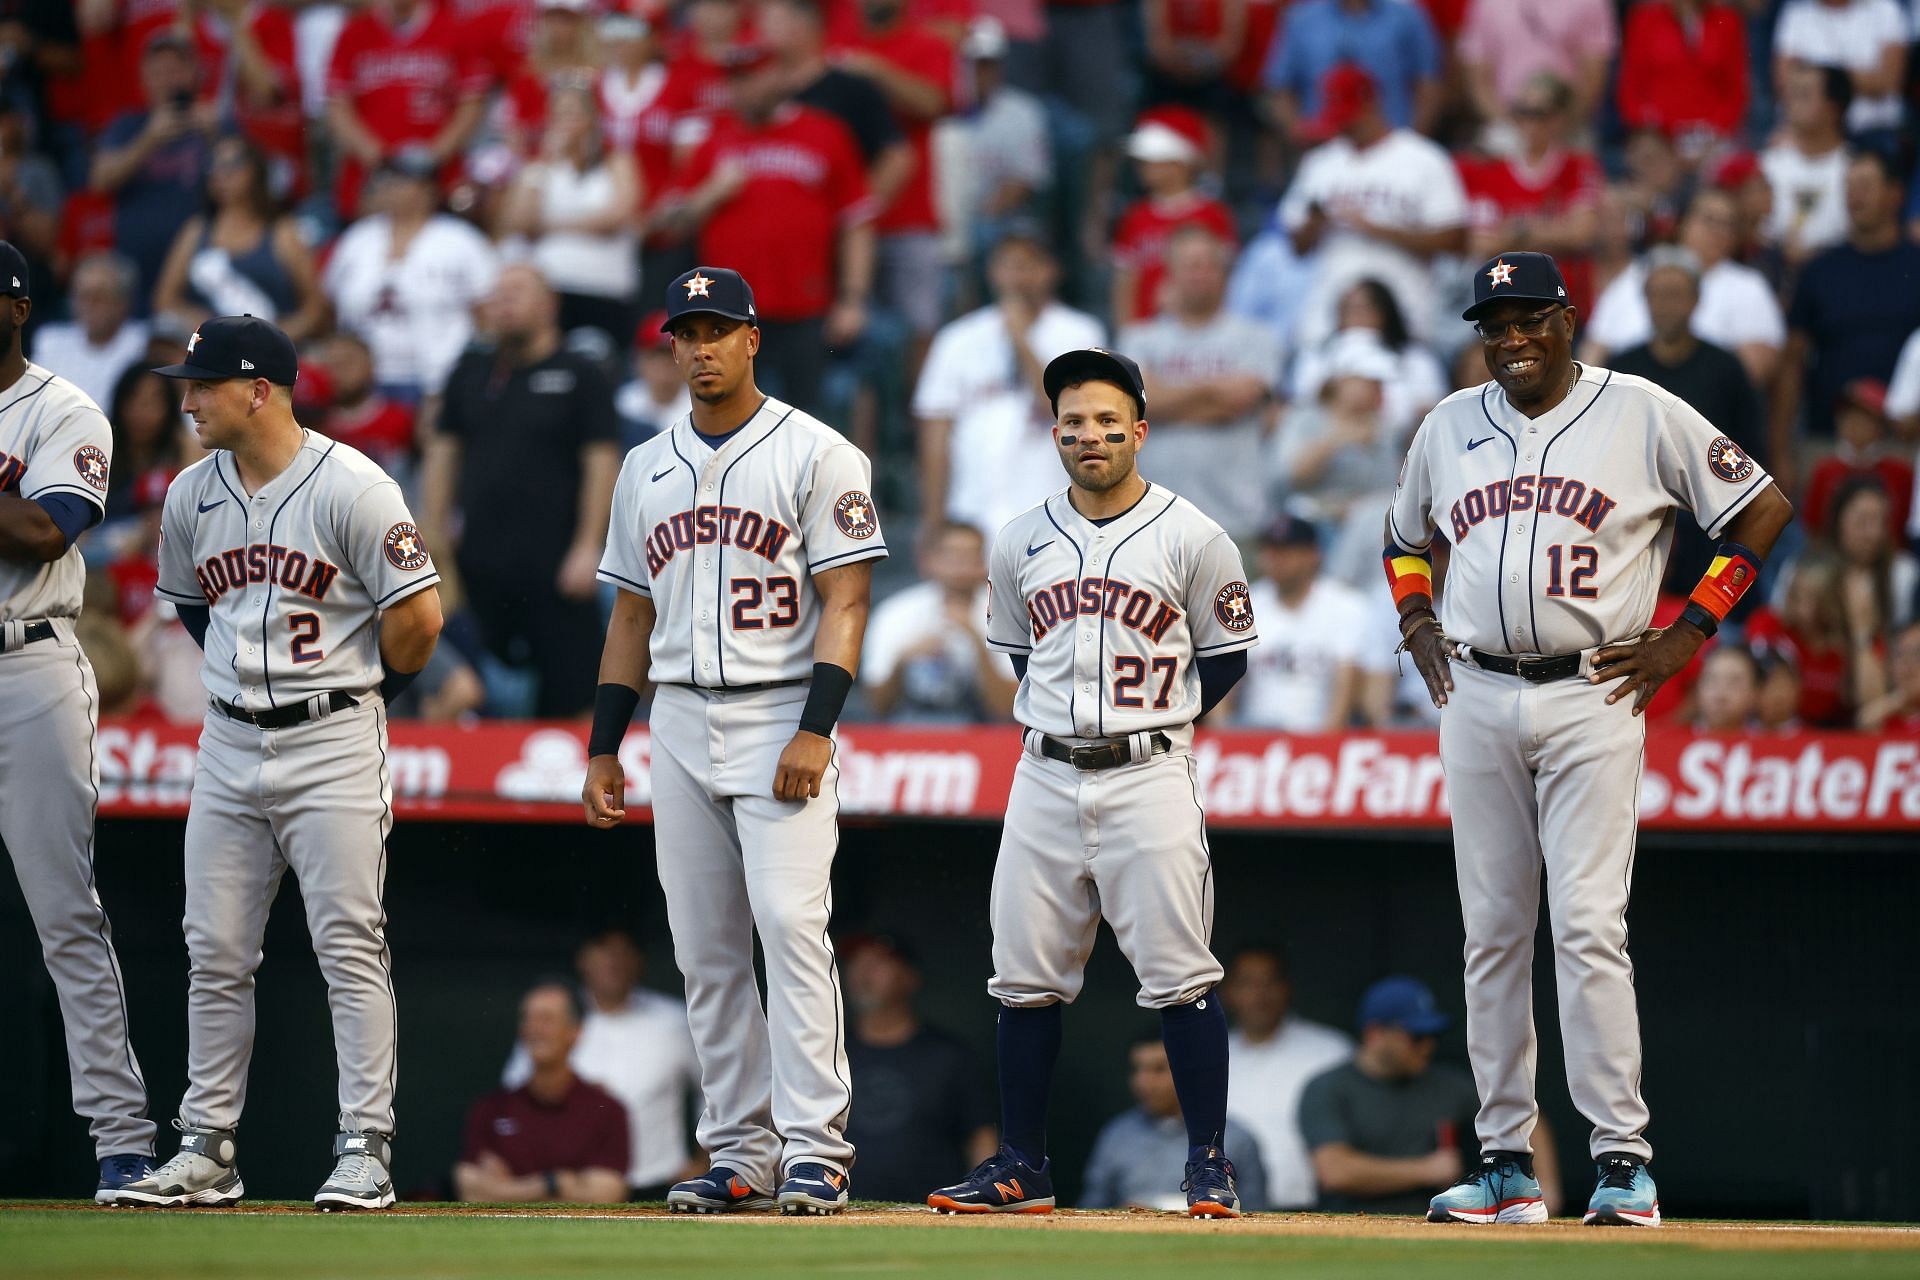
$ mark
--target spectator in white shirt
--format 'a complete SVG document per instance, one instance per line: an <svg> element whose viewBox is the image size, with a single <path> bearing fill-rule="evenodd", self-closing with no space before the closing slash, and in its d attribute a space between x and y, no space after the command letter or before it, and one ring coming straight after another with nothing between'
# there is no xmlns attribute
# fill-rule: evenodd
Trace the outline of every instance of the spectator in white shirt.
<svg viewBox="0 0 1920 1280"><path fill-rule="evenodd" d="M1066 351L1103 344L1105 331L1096 319L1056 301L1060 270L1036 226L1017 223L994 249L988 271L994 302L945 325L934 338L914 393L922 522L931 525L950 519L975 525L990 539L1009 519L1062 487L1057 452L1051 440L1052 417L1042 384L1044 365Z"/></svg>
<svg viewBox="0 0 1920 1280"><path fill-rule="evenodd" d="M1318 1197L1313 1165L1298 1124L1299 1101L1307 1081L1351 1058L1354 1044L1345 1033L1292 1014L1293 991L1285 956L1278 946L1253 946L1240 949L1232 958L1220 993L1235 1024L1229 1036L1229 1115L1257 1139L1266 1179L1267 1208L1274 1210L1311 1209Z"/></svg>
<svg viewBox="0 0 1920 1280"><path fill-rule="evenodd" d="M74 269L69 298L73 321L43 325L34 336L33 361L70 381L103 408L108 406L116 383L127 367L146 356L148 326L130 317L139 274L134 264L122 255L102 251L84 256Z"/></svg>
<svg viewBox="0 0 1920 1280"><path fill-rule="evenodd" d="M1142 460L1143 475L1194 503L1237 539L1252 535L1267 510L1261 455L1285 361L1278 336L1268 327L1225 310L1224 301L1235 249L1204 226L1187 226L1173 233L1166 250L1165 309L1151 321L1129 327L1120 335L1119 346L1142 366L1151 410L1152 435Z"/></svg>
<svg viewBox="0 0 1920 1280"><path fill-rule="evenodd" d="M1737 239L1738 211L1732 194L1714 187L1695 192L1680 228L1679 245L1692 252L1701 265L1700 300L1691 322L1696 336L1737 353L1757 386L1768 386L1786 338L1786 321L1776 296L1761 273L1730 258ZM1648 341L1654 332L1645 297L1647 265L1643 259L1619 274L1599 297L1579 351L1582 361L1604 365L1609 355Z"/></svg>
<svg viewBox="0 0 1920 1280"><path fill-rule="evenodd" d="M1304 345L1319 341L1333 330L1338 299L1358 278L1378 277L1394 292L1415 336L1433 333L1441 292L1433 271L1435 257L1461 252L1466 242L1468 211L1464 188L1452 157L1443 147L1411 129L1391 127L1380 106L1376 85L1367 70L1350 63L1337 66L1324 79L1322 113L1313 124L1314 134L1331 139L1307 154L1281 203L1280 218L1301 255L1318 250L1316 280L1297 321L1295 339Z"/></svg>
<svg viewBox="0 0 1920 1280"><path fill-rule="evenodd" d="M987 650L984 631L987 609L986 544L979 528L947 521L921 532L916 550L922 581L893 594L874 607L862 654L861 679L870 709L879 716L898 721L925 723L996 722L1010 720L1017 684L1004 657Z"/></svg>
<svg viewBox="0 0 1920 1280"><path fill-rule="evenodd" d="M1909 19L1896 0L1790 0L1781 10L1773 36L1775 83L1783 89L1789 68L1797 62L1841 68L1850 74L1855 95L1846 121L1850 132L1899 128L1904 117L1900 97L1911 35Z"/></svg>
<svg viewBox="0 0 1920 1280"><path fill-rule="evenodd" d="M946 124L959 143L943 154L938 192L953 191L959 223L966 229L969 256L978 261L999 238L1008 218L1034 215L1036 198L1051 187L1053 171L1050 134L1045 109L1037 96L1006 82L1005 65L1011 45L1003 24L993 17L980 17L971 24L959 51L973 77L973 105Z"/></svg>
<svg viewBox="0 0 1920 1280"><path fill-rule="evenodd" d="M577 1076L610 1092L627 1110L632 1156L626 1179L634 1200L663 1200L673 1183L705 1171L704 1161L696 1161L688 1139L690 1108L699 1098L699 1071L682 1001L641 986L645 959L629 932L613 928L585 940L575 957L585 999L585 1016L569 1061ZM529 1079L533 1067L524 1046L517 1044L501 1076L504 1088L517 1088Z"/></svg>
<svg viewBox="0 0 1920 1280"><path fill-rule="evenodd" d="M473 336L475 308L491 293L500 266L489 240L466 221L438 210L437 162L425 149L406 149L389 158L368 200L374 211L349 227L338 239L322 281L334 305L338 325L364 335L375 356L376 378L384 395L410 404L439 394L452 367Z"/></svg>
<svg viewBox="0 0 1920 1280"><path fill-rule="evenodd" d="M1383 386L1385 418L1391 429L1409 431L1451 390L1447 371L1433 351L1413 340L1393 292L1377 280L1369 278L1356 281L1339 300L1336 333L1319 346L1299 351L1288 375L1286 398L1296 404L1315 402L1332 373L1335 357L1350 340L1345 336L1353 331L1371 334L1396 359L1398 368Z"/></svg>
<svg viewBox="0 0 1920 1280"><path fill-rule="evenodd" d="M1337 732L1348 728L1361 712L1366 677L1393 668L1393 644L1381 642L1369 601L1357 589L1323 575L1317 529L1306 520L1282 513L1260 534L1257 561L1261 577L1251 588L1254 613L1260 621L1262 643L1249 656L1248 674L1233 694L1232 711L1236 724L1301 733Z"/></svg>
<svg viewBox="0 0 1920 1280"><path fill-rule="evenodd" d="M1847 163L1845 121L1853 95L1851 80L1842 69L1801 64L1786 70L1781 99L1785 127L1777 141L1760 155L1760 165L1772 193L1771 211L1764 228L1767 239L1779 248L1789 265L1796 268L1814 253L1845 241L1848 228L1845 201L1845 178Z"/></svg>

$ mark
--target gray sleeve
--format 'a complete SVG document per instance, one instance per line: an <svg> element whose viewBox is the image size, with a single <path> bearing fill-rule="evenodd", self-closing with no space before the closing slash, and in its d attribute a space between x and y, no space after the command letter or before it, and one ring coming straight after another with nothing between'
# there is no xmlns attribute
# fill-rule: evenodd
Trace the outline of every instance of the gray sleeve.
<svg viewBox="0 0 1920 1280"><path fill-rule="evenodd" d="M90 403L76 397L58 419L38 428L28 453L26 471L19 484L20 497L33 499L58 493L76 496L103 512L110 476L112 443L111 432L105 415Z"/></svg>
<svg viewBox="0 0 1920 1280"><path fill-rule="evenodd" d="M439 581L439 574L396 482L383 480L367 489L350 507L341 542L350 566L365 586L376 608L384 609Z"/></svg>
<svg viewBox="0 0 1920 1280"><path fill-rule="evenodd" d="M1004 529L995 541L989 561L989 587L986 641L991 648L1004 653L1026 655L1032 652L1032 636L1020 590L1017 563L1014 558L1014 540L1008 538Z"/></svg>
<svg viewBox="0 0 1920 1280"><path fill-rule="evenodd" d="M158 552L158 576L155 591L157 596L175 604L206 605L207 600L194 573L193 554L193 526L186 509L196 501L187 491L188 486L175 481L169 488L163 505L161 534Z"/></svg>
<svg viewBox="0 0 1920 1280"><path fill-rule="evenodd" d="M1206 657L1252 647L1258 640L1250 592L1241 555L1231 538L1224 531L1216 533L1200 550L1188 582L1185 605L1196 657Z"/></svg>
<svg viewBox="0 0 1920 1280"><path fill-rule="evenodd" d="M645 550L646 533L641 523L640 496L644 464L637 461L637 449L623 463L616 483L605 550L597 574L600 580L639 595L651 597L650 573Z"/></svg>
<svg viewBox="0 0 1920 1280"><path fill-rule="evenodd" d="M849 443L827 445L815 458L809 489L800 503L801 531L809 573L888 555L871 492L871 468L866 456Z"/></svg>

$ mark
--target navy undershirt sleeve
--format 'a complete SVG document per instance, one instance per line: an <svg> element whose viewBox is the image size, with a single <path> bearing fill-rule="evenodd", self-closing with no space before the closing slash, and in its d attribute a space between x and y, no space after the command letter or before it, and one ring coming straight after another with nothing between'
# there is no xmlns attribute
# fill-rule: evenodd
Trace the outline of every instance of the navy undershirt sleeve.
<svg viewBox="0 0 1920 1280"><path fill-rule="evenodd" d="M178 618L198 646L204 650L206 633L210 622L210 606L175 604Z"/></svg>
<svg viewBox="0 0 1920 1280"><path fill-rule="evenodd" d="M1009 656L1017 681L1025 681L1029 659L1027 655L1014 654Z"/></svg>
<svg viewBox="0 0 1920 1280"><path fill-rule="evenodd" d="M64 493L52 493L33 499L49 516L60 530L69 546L84 532L102 519L103 511L80 497Z"/></svg>
<svg viewBox="0 0 1920 1280"><path fill-rule="evenodd" d="M1201 685L1201 716L1205 716L1219 703L1246 674L1248 667L1247 653L1244 649L1222 654L1200 656L1197 660L1197 669Z"/></svg>

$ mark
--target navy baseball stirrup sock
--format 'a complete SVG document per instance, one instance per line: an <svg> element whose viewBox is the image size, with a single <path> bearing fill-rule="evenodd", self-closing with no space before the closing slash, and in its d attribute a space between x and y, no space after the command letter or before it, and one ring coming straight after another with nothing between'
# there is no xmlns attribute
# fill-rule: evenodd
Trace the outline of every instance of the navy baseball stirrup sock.
<svg viewBox="0 0 1920 1280"><path fill-rule="evenodd" d="M1228 1096L1228 1032L1224 1009L1213 989L1195 1001L1161 1009L1162 1033L1172 1077L1186 1124L1189 1146L1222 1146Z"/></svg>
<svg viewBox="0 0 1920 1280"><path fill-rule="evenodd" d="M1052 1078L1062 1039L1061 1006L1057 1003L1038 1007L1002 1007L999 1012L997 1041L1003 1141L1036 1169L1046 1158L1046 1118Z"/></svg>

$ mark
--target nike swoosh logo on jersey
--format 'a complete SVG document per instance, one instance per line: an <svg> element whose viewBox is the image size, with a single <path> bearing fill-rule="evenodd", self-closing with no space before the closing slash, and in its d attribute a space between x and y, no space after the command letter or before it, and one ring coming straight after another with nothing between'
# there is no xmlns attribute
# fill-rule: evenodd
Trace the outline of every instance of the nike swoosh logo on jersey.
<svg viewBox="0 0 1920 1280"><path fill-rule="evenodd" d="M200 514L204 514L219 506L223 505L225 500L223 498L212 503L202 504L198 504L197 509Z"/></svg>
<svg viewBox="0 0 1920 1280"><path fill-rule="evenodd" d="M662 479L671 474L675 468L670 467L661 472L651 475L651 482L657 482Z"/></svg>
<svg viewBox="0 0 1920 1280"><path fill-rule="evenodd" d="M1026 550L1026 556L1031 557L1053 544L1051 539L1049 542L1041 544L1038 546L1029 545Z"/></svg>
<svg viewBox="0 0 1920 1280"><path fill-rule="evenodd" d="M1471 451L1481 445L1490 442L1495 437L1487 437L1477 440L1469 439L1466 446L1466 451Z"/></svg>

